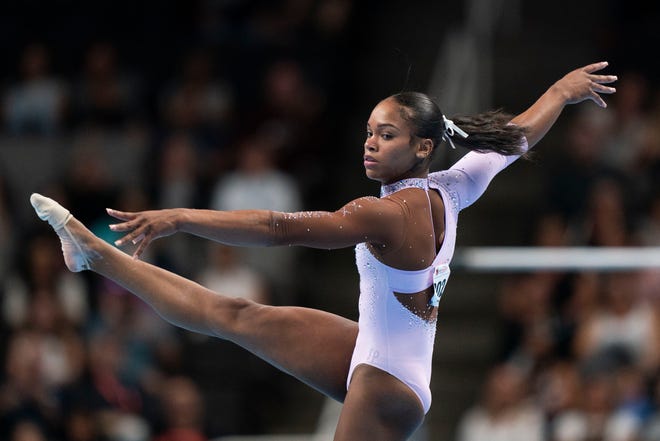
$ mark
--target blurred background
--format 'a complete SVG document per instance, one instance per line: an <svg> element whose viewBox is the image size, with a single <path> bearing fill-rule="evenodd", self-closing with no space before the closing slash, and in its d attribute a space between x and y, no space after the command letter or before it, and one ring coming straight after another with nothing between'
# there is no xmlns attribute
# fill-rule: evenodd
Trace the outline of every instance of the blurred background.
<svg viewBox="0 0 660 441"><path fill-rule="evenodd" d="M660 117L659 4L626 0L527 2L511 0L467 0L450 2L318 0L50 1L27 0L0 4L0 315L0 439L12 441L192 441L280 433L280 439L317 439L333 427L332 408L320 395L233 345L172 327L120 287L91 274L66 272L55 235L32 212L27 199L34 190L57 199L98 235L113 242L104 207L127 210L180 207L223 209L334 210L355 197L378 194L378 186L364 178L361 161L365 121L377 101L400 90L421 90L433 95L448 116L497 108L520 113L565 72L604 59L620 80L604 111L589 102L568 108L529 161L520 161L501 174L483 197L462 214L457 246L660 246ZM434 404L415 440L660 441L660 275L658 271L485 273L456 269L440 307L432 387ZM358 285L352 250L234 249L180 235L154 242L144 258L216 290L270 304L310 306L357 319ZM435 168L448 168L465 151L441 154Z"/></svg>

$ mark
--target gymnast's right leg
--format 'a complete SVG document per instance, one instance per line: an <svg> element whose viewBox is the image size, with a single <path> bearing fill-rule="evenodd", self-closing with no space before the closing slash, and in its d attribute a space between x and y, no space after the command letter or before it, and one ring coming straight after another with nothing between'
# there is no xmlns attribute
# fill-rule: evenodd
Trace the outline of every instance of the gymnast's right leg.
<svg viewBox="0 0 660 441"><path fill-rule="evenodd" d="M346 394L346 382L352 353L357 335L357 323L336 315L308 308L268 306L215 293L194 282L150 264L133 258L97 237L56 201L34 193L30 200L39 217L51 225L60 238L66 266L72 271L91 270L118 283L152 306L164 319L182 328L232 341L330 397L343 401Z"/></svg>

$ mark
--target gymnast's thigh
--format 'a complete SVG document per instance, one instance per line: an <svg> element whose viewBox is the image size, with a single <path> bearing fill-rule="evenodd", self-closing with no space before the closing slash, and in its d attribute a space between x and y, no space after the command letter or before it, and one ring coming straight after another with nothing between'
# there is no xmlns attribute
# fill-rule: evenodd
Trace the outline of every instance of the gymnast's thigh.
<svg viewBox="0 0 660 441"><path fill-rule="evenodd" d="M228 339L241 346L275 366L332 398L342 401L346 394L347 377L358 331L358 326L356 322L334 314L309 308L263 305L247 301L236 317L236 325Z"/></svg>
<svg viewBox="0 0 660 441"><path fill-rule="evenodd" d="M339 421L335 435L335 441L344 441L368 439L376 439L380 441L402 441L408 439L421 424L424 418L424 410L418 397L409 387L392 375L376 367L365 364L359 364L354 371Z"/></svg>

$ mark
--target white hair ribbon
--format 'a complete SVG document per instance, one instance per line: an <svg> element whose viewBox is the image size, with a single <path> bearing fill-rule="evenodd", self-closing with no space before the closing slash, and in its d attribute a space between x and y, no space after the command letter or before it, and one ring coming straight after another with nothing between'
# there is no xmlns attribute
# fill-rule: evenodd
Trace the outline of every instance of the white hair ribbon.
<svg viewBox="0 0 660 441"><path fill-rule="evenodd" d="M443 138L448 142L453 149L455 149L455 146L451 138L455 133L463 138L467 138L469 135L455 124L452 120L448 119L443 115L443 120L445 127Z"/></svg>

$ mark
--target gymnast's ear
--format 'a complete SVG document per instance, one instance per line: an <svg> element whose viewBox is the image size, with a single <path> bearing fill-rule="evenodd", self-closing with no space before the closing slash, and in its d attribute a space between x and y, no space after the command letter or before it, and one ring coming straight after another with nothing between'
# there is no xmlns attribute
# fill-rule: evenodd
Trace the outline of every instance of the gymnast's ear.
<svg viewBox="0 0 660 441"><path fill-rule="evenodd" d="M424 138L420 140L417 148L416 155L418 159L427 159L431 154L433 150L433 141L428 138Z"/></svg>

